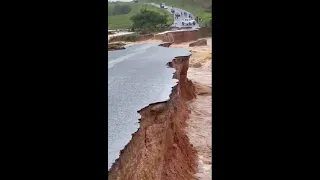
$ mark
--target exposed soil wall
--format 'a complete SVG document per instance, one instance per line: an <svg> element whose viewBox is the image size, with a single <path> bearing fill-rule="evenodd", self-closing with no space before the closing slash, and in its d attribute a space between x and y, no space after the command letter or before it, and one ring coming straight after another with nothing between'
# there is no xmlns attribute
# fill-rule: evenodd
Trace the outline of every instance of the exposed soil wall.
<svg viewBox="0 0 320 180"><path fill-rule="evenodd" d="M155 35L155 39L160 40L167 42L182 43L182 42L193 41L198 39L198 30L190 30L186 31L172 31L165 33L161 34L157 34Z"/></svg>
<svg viewBox="0 0 320 180"><path fill-rule="evenodd" d="M108 180L189 180L193 179L197 168L197 159L195 150L190 143L185 131L186 121L190 112L187 107L186 102L196 97L195 88L191 81L187 79L187 72L189 65L189 60L190 56L181 56L176 58L166 65L177 70L172 77L179 80L178 84L172 88L172 92L168 101L155 103L148 106L137 112L141 114L140 127L137 132L132 135L132 139L120 153L120 157L112 166L108 174Z"/></svg>
<svg viewBox="0 0 320 180"><path fill-rule="evenodd" d="M202 27L199 29L198 36L200 38L204 38L213 36L212 35L212 28L210 27Z"/></svg>
<svg viewBox="0 0 320 180"><path fill-rule="evenodd" d="M146 35L139 35L137 41L143 41L148 40L154 38L154 34L148 34Z"/></svg>
<svg viewBox="0 0 320 180"><path fill-rule="evenodd" d="M202 27L199 29L194 30L178 31L172 31L164 33L157 34L153 37L157 40L160 40L164 42L168 42L181 43L185 42L194 41L198 40L199 38L210 37L211 35L211 28L209 27Z"/></svg>
<svg viewBox="0 0 320 180"><path fill-rule="evenodd" d="M169 42L180 43L199 40L197 39L201 38L210 37L211 35L211 31L212 31L211 27L201 27L200 29L181 31L171 31L161 34L156 34L138 35L134 38L133 38L135 42L142 41L144 41L152 39L160 40L164 42ZM125 35L110 37L109 42L125 41L123 37L128 36L130 36L130 34L129 35Z"/></svg>

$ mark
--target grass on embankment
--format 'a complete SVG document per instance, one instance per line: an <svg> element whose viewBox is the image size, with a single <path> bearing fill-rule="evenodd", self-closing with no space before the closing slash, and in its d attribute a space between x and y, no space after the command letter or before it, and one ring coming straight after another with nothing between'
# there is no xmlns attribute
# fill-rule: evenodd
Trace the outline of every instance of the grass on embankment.
<svg viewBox="0 0 320 180"><path fill-rule="evenodd" d="M109 43L108 46L108 51L116 50L125 49L124 46L127 44L121 43Z"/></svg>
<svg viewBox="0 0 320 180"><path fill-rule="evenodd" d="M204 20L202 21L204 22L199 22L200 26L204 26L205 22L208 22L212 17L211 12L209 12L202 6L206 6L209 7L211 3L212 5L212 0L150 0L141 0L138 2L146 2L150 3L151 2L159 4L161 3L165 3L165 5L170 6L176 7L187 11L192 13L195 16L197 16Z"/></svg>
<svg viewBox="0 0 320 180"><path fill-rule="evenodd" d="M166 14L168 15L168 23L170 26L173 22L173 15L168 12L168 11L155 7L154 6L140 3L126 2L117 2L113 3L108 3L108 11L112 11L113 7L118 4L121 5L128 5L131 7L131 11L127 14L124 15L108 16L108 29L130 29L132 25L133 22L130 19L130 17L134 15L139 13L141 9L145 8L148 10L157 12L163 15Z"/></svg>
<svg viewBox="0 0 320 180"><path fill-rule="evenodd" d="M131 33L133 34L128 34L124 35L111 37L109 41L110 42L114 41L114 39L119 39L120 41L135 42L136 42L139 36L139 34L137 33Z"/></svg>

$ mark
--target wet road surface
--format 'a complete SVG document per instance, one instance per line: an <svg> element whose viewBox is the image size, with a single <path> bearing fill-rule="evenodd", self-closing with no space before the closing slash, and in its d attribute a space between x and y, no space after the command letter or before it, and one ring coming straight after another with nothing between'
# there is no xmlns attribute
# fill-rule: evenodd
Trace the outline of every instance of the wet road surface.
<svg viewBox="0 0 320 180"><path fill-rule="evenodd" d="M159 43L146 43L148 44L143 44L128 46L125 50L111 51L108 52L108 169L110 169L111 165L118 157L120 152L131 139L131 135L138 129L139 125L138 120L141 116L136 112L152 103L168 100L171 89L176 83L178 81L172 78L175 69L166 67L167 62L173 61L173 57L191 55L188 50L180 48L167 48L158 46Z"/></svg>

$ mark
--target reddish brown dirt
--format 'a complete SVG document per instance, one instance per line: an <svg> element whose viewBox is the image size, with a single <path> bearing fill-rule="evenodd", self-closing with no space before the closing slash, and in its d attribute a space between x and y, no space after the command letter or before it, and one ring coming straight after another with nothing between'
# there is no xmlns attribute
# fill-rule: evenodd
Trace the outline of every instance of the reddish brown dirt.
<svg viewBox="0 0 320 180"><path fill-rule="evenodd" d="M211 29L206 27L203 27L197 30L179 31L172 31L156 34L154 37L155 40L160 40L164 42L169 42L180 43L194 41L199 40L197 39L202 38L210 36L211 32Z"/></svg>
<svg viewBox="0 0 320 180"><path fill-rule="evenodd" d="M126 42L124 43L131 44L135 44L151 42L172 42L176 44L184 43L185 42L190 43L190 41L194 41L200 39L198 38L203 38L207 37L211 35L211 29L207 27L203 27L199 29L191 31L183 31L169 32L157 34L153 35L154 34L143 35L139 35L136 41L134 42ZM109 42L123 42L125 41L121 41L121 36L115 36L111 38L110 38Z"/></svg>
<svg viewBox="0 0 320 180"><path fill-rule="evenodd" d="M169 47L174 48L176 47L188 49L192 51L192 55L189 63L190 67L188 70L188 78L193 82L197 96L198 97L188 102L188 107L191 112L187 121L187 126L186 131L190 141L193 145L197 152L198 160L198 167L197 172L195 176L198 180L208 180L212 179L212 93L211 89L212 85L212 57L211 44L212 40L211 38L207 38L208 45L204 46L189 47L189 42L178 44L174 44Z"/></svg>
<svg viewBox="0 0 320 180"><path fill-rule="evenodd" d="M173 31L161 34L157 34L155 35L155 39L160 40L167 42L182 43L182 42L193 41L198 39L198 30L190 30L188 31Z"/></svg>
<svg viewBox="0 0 320 180"><path fill-rule="evenodd" d="M195 174L197 170L197 158L195 150L190 143L185 131L187 121L190 112L186 102L196 97L195 88L191 81L187 79L187 73L189 66L189 56L177 57L171 62L166 65L177 70L173 77L179 80L178 84L172 88L172 92L168 101L152 104L140 110L141 117L140 122L140 127L136 133L134 133L132 139L120 153L120 157L112 166L108 174L108 180L191 180L196 179Z"/></svg>

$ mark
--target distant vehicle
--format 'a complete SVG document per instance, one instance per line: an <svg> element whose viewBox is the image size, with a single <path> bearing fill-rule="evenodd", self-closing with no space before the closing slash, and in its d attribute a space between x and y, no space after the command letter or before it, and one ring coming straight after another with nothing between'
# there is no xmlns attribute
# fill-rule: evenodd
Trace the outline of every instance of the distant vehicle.
<svg viewBox="0 0 320 180"><path fill-rule="evenodd" d="M160 3L160 8L165 8L165 4L164 3Z"/></svg>
<svg viewBox="0 0 320 180"><path fill-rule="evenodd" d="M138 3L138 0L134 0L135 3Z"/></svg>
<svg viewBox="0 0 320 180"><path fill-rule="evenodd" d="M189 25L189 26L197 24L196 23L196 21L189 18L184 18L186 19L183 19L182 23L183 27L185 25Z"/></svg>
<svg viewBox="0 0 320 180"><path fill-rule="evenodd" d="M172 7L171 11L174 15L175 11Z"/></svg>

